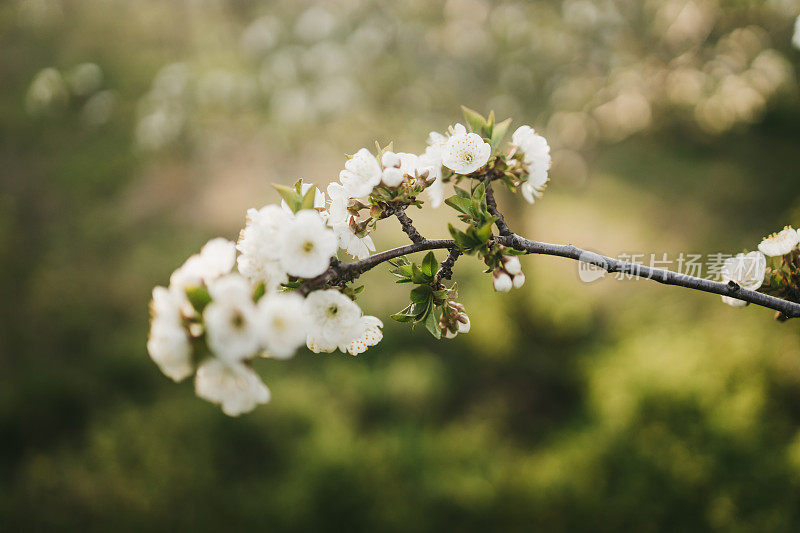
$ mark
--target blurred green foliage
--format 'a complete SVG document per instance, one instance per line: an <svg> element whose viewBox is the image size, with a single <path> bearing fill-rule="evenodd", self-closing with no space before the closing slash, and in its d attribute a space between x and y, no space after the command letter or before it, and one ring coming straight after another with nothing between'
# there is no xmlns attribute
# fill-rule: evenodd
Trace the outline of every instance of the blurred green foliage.
<svg viewBox="0 0 800 533"><path fill-rule="evenodd" d="M573 265L554 258L526 258L526 289L494 296L490 281L465 257L455 275L474 326L469 334L441 343L387 320L385 341L360 357L301 355L289 362L261 361L258 368L273 392L273 403L235 420L160 375L145 353L149 291L212 235L235 236L246 208L278 200L269 182L331 181L348 154L375 138L418 151L427 132L459 118L459 104L498 111L544 131L555 148L552 187L533 208L500 196L513 228L533 238L593 247L608 252L736 252L786 223L799 224L797 53L789 48L793 2L720 1L618 2L311 2L16 0L0 4L0 526L4 530L154 530L400 531L473 530L796 531L800 522L800 341L795 322L777 324L764 309L730 310L714 297L632 281L580 284ZM369 273L363 308L385 318L406 297L385 269ZM425 234L442 236L441 211L418 218ZM401 237L388 226L377 236L386 245Z"/></svg>

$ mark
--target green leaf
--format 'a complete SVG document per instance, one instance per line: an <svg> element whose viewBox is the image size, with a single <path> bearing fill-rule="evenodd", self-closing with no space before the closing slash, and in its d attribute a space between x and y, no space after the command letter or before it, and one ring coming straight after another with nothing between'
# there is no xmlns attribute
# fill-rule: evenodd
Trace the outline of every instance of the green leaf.
<svg viewBox="0 0 800 533"><path fill-rule="evenodd" d="M410 296L411 302L416 303L427 303L431 297L432 293L430 285L421 285L411 290Z"/></svg>
<svg viewBox="0 0 800 533"><path fill-rule="evenodd" d="M282 185L277 184L273 184L273 186L278 192L281 196L286 202L292 211L296 213L300 208L302 200L299 194L292 188Z"/></svg>
<svg viewBox="0 0 800 533"><path fill-rule="evenodd" d="M496 150L503 140L508 130L512 120L513 119L509 118L493 126L490 144L491 144L493 150Z"/></svg>
<svg viewBox="0 0 800 533"><path fill-rule="evenodd" d="M465 119L469 126L472 131L481 134L483 129L487 127L488 124L485 118L477 112L469 108L462 106L462 111L464 115Z"/></svg>
<svg viewBox="0 0 800 533"><path fill-rule="evenodd" d="M391 270L390 272L394 275L398 277L410 280L412 275L412 268L410 264L402 265L397 268Z"/></svg>
<svg viewBox="0 0 800 533"><path fill-rule="evenodd" d="M451 236L456 242L458 245L466 236L463 232L454 227L453 225L448 223L448 229Z"/></svg>
<svg viewBox="0 0 800 533"><path fill-rule="evenodd" d="M415 314L411 313L412 305L409 305L398 313L389 316L394 320L400 322L410 322L415 319Z"/></svg>
<svg viewBox="0 0 800 533"><path fill-rule="evenodd" d="M463 198L470 199L471 195L468 191L459 187L454 186L454 189L458 197Z"/></svg>
<svg viewBox="0 0 800 533"><path fill-rule="evenodd" d="M316 188L312 186L306 193L302 198L301 202L300 209L314 209L315 198L316 194Z"/></svg>
<svg viewBox="0 0 800 533"><path fill-rule="evenodd" d="M256 303L257 302L263 297L266 291L265 283L261 282L255 287L253 295L253 299Z"/></svg>
<svg viewBox="0 0 800 533"><path fill-rule="evenodd" d="M200 286L194 286L192 287L186 287L185 292L188 300L196 311L201 314L206 306L211 302L211 297L206 287Z"/></svg>
<svg viewBox="0 0 800 533"><path fill-rule="evenodd" d="M485 182L482 181L475 186L472 192L472 198L480 200L481 199L485 199L485 189L486 187Z"/></svg>
<svg viewBox="0 0 800 533"><path fill-rule="evenodd" d="M424 274L418 266L414 263L412 263L412 272L411 279L414 283L422 285L428 284L431 281L429 277Z"/></svg>
<svg viewBox="0 0 800 533"><path fill-rule="evenodd" d="M476 236L481 243L486 243L492 235L492 226L495 220L491 220L493 221L488 222L476 230Z"/></svg>
<svg viewBox="0 0 800 533"><path fill-rule="evenodd" d="M437 339L440 339L441 333L436 315L435 309L431 301L431 304L428 309L428 311L423 322L424 327Z"/></svg>
<svg viewBox="0 0 800 533"><path fill-rule="evenodd" d="M424 257L421 268L422 272L428 277L433 278L437 270L438 264L435 257L434 253L431 251Z"/></svg>
<svg viewBox="0 0 800 533"><path fill-rule="evenodd" d="M468 214L470 211L470 207L472 204L470 199L457 196L453 196L445 199L445 204L462 213Z"/></svg>
<svg viewBox="0 0 800 533"><path fill-rule="evenodd" d="M493 127L494 129L495 123L495 114L493 110L490 110L489 114L486 121L488 133L491 134Z"/></svg>

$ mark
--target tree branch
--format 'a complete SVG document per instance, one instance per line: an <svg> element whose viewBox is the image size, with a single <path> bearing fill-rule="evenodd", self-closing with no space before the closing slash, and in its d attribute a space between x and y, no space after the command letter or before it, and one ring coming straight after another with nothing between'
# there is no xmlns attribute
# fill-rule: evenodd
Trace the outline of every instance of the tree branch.
<svg viewBox="0 0 800 533"><path fill-rule="evenodd" d="M417 243L425 241L425 239L414 226L412 220L405 214L405 206L401 207L398 207L394 209L393 213L399 221L403 230L408 236L412 242Z"/></svg>
<svg viewBox="0 0 800 533"><path fill-rule="evenodd" d="M508 236L513 234L505 221L503 216L499 211L496 202L491 184L491 179L484 179L485 187L487 206L489 213L497 219L495 223L501 236Z"/></svg>
<svg viewBox="0 0 800 533"><path fill-rule="evenodd" d="M800 304L743 288L734 282L722 283L677 273L671 271L649 267L615 259L569 245L559 245L529 240L512 233L512 235L495 237L496 242L531 254L550 255L568 258L592 264L612 273L618 272L630 274L668 285L673 285L695 290L726 296L775 310L790 318L800 317Z"/></svg>
<svg viewBox="0 0 800 533"><path fill-rule="evenodd" d="M577 260L597 266L611 273L625 273L652 280L665 284L726 296L778 311L788 318L800 317L800 304L742 288L736 282L722 283L619 260L581 249L571 245L560 245L528 240L515 234L493 237L495 242L535 255L549 255ZM388 260L416 252L438 249L457 250L455 243L452 239L432 239L380 252L362 260L346 263L334 260L328 270L322 274L305 282L298 290L304 295L313 290L334 284L351 282L365 272Z"/></svg>
<svg viewBox="0 0 800 533"><path fill-rule="evenodd" d="M441 264L440 268L435 277L435 283L439 283L443 279L451 280L453 274L452 269L456 261L462 253L460 249L456 247L450 249L448 256Z"/></svg>
<svg viewBox="0 0 800 533"><path fill-rule="evenodd" d="M306 295L310 292L323 287L340 283L346 283L357 279L360 275L386 261L402 256L422 251L438 249L451 249L457 247L452 239L427 239L420 242L399 247L374 254L364 259L347 263L343 263L335 259L331 261L331 266L323 273L306 281L298 290L301 294Z"/></svg>

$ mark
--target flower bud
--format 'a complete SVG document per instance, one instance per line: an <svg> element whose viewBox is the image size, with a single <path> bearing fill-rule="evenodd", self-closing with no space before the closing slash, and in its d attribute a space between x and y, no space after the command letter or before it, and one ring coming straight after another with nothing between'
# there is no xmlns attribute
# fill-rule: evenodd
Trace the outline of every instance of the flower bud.
<svg viewBox="0 0 800 533"><path fill-rule="evenodd" d="M456 337L457 336L457 332L452 331L448 329L446 329L443 334L444 337L448 339L451 339Z"/></svg>
<svg viewBox="0 0 800 533"><path fill-rule="evenodd" d="M504 269L512 276L515 276L522 273L521 265L518 257L514 256L504 256L502 257Z"/></svg>
<svg viewBox="0 0 800 533"><path fill-rule="evenodd" d="M400 185L403 181L404 177L403 172L398 168L392 167L388 167L383 170L382 178L382 182L389 187L396 187Z"/></svg>
<svg viewBox="0 0 800 533"><path fill-rule="evenodd" d="M400 167L401 163L401 159L399 155L391 151L386 151L383 155L381 159L381 163L383 167L387 168L394 167Z"/></svg>
<svg viewBox="0 0 800 533"><path fill-rule="evenodd" d="M469 319L467 315L462 313L458 318L458 323L457 327L458 333L469 333L471 325Z"/></svg>
<svg viewBox="0 0 800 533"><path fill-rule="evenodd" d="M521 273L516 275L513 278L513 284L514 288L521 288L524 284L526 279L524 274Z"/></svg>
<svg viewBox="0 0 800 533"><path fill-rule="evenodd" d="M493 281L494 290L498 292L506 292L510 291L513 285L511 277L504 271L500 269L496 269L493 273L494 280Z"/></svg>

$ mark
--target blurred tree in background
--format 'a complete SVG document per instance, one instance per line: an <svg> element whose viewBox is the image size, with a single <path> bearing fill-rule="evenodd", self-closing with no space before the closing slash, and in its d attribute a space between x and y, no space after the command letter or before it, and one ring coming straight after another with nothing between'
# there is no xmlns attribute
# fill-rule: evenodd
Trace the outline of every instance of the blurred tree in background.
<svg viewBox="0 0 800 533"><path fill-rule="evenodd" d="M236 236L246 210L275 200L271 182L331 181L348 154L377 140L420 152L427 132L458 120L459 103L533 124L553 145L552 185L547 196L531 208L499 197L519 234L593 248L611 254L739 251L786 223L800 224L798 52L789 47L798 8L794 0L417 1L59 0L11 0L0 4L0 517L2 530L87 529L448 530L653 530L795 531L800 523L800 346L795 322L771 323L764 309L731 310L713 297L628 281L580 283L573 264L554 258L526 258L527 285L513 295L495 295L475 264L457 274L474 329L448 344L388 323L383 344L360 357L300 355L290 362L261 361L259 369L275 395L272 403L234 421L161 376L144 351L149 291L212 235ZM390 287L364 295L364 310L384 317L401 305L406 291ZM400 242L398 227L377 232L384 245ZM420 230L431 236L443 223L421 217ZM368 287L389 285L387 272L377 268Z"/></svg>

